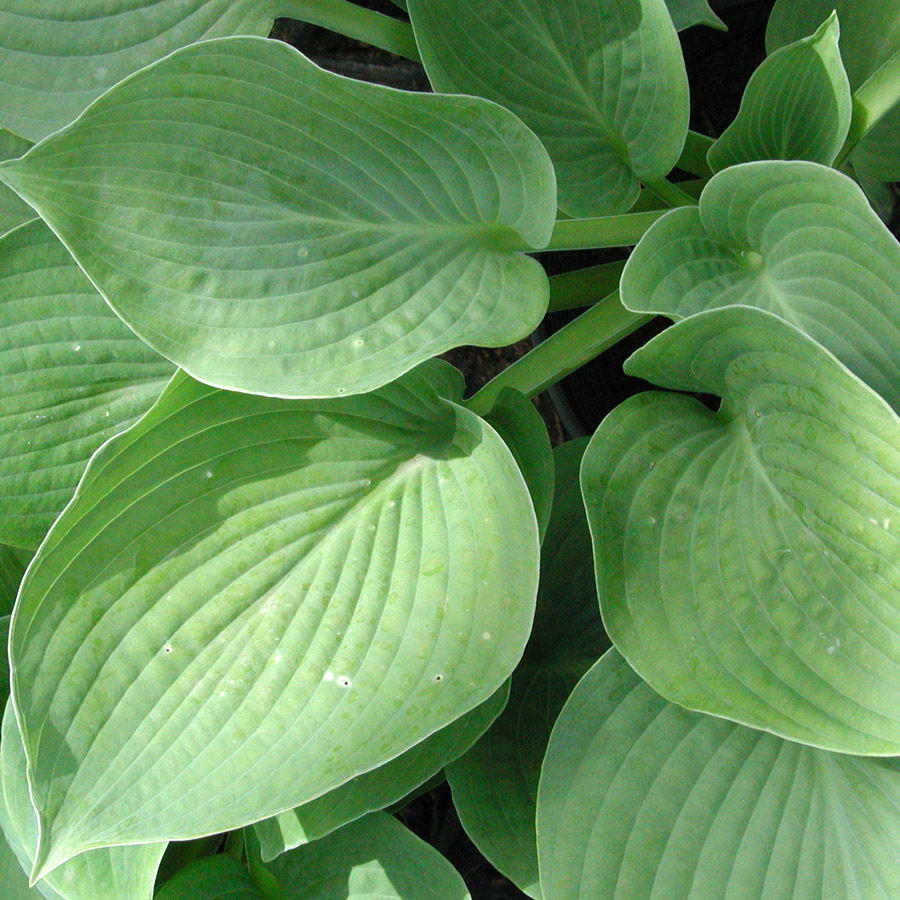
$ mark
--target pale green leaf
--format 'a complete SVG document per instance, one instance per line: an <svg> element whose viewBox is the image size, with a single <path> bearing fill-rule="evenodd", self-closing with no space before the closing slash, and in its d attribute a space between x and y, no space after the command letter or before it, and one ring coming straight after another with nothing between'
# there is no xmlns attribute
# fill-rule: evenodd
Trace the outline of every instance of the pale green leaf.
<svg viewBox="0 0 900 900"><path fill-rule="evenodd" d="M871 760L817 750L713 717L688 712L654 693L613 650L582 679L557 720L545 759L538 796L538 835L542 883L547 896L557 900L894 900L900 888L900 769L896 760Z"/></svg>
<svg viewBox="0 0 900 900"><path fill-rule="evenodd" d="M540 897L535 829L536 796L541 766L553 722L578 680L609 644L603 631L598 609L589 532L579 488L578 474L586 439L565 444L554 452L557 470L553 512L542 549L541 577L534 629L522 662L513 675L510 700L502 715L470 751L445 769L460 819L470 838L495 867L531 897Z"/></svg>
<svg viewBox="0 0 900 900"><path fill-rule="evenodd" d="M28 875L23 869L0 829L0 885L2 885L4 900L43 900L43 895L35 888L30 888Z"/></svg>
<svg viewBox="0 0 900 900"><path fill-rule="evenodd" d="M247 869L230 856L216 855L202 858L186 867L174 875L162 888L156 896L156 900L263 900L263 896L256 887ZM298 896L295 900L306 900Z"/></svg>
<svg viewBox="0 0 900 900"><path fill-rule="evenodd" d="M416 836L387 813L375 812L319 840L282 855L268 866L280 883L284 900L471 900L463 880L452 866L439 852Z"/></svg>
<svg viewBox="0 0 900 900"><path fill-rule="evenodd" d="M486 423L459 405L463 379L452 367L434 361L372 394L323 401L289 401L223 392L177 374L156 406L129 431L109 441L93 458L72 502L54 526L26 576L12 625L13 693L29 758L33 793L42 817L42 871L91 846L194 837L234 829L300 805L388 761L483 702L507 680L523 651L533 618L538 572L538 532L530 497L509 449Z"/></svg>
<svg viewBox="0 0 900 900"><path fill-rule="evenodd" d="M814 34L774 51L752 75L745 90L737 117L713 145L708 154L709 164L715 172L743 162L771 159L802 159L829 165L834 162L848 134L851 116L851 98L850 87L838 47L840 30L836 14L832 14Z"/></svg>
<svg viewBox="0 0 900 900"><path fill-rule="evenodd" d="M705 25L720 30L727 30L723 22L715 13L706 0L665 0L676 30L680 31L696 25Z"/></svg>
<svg viewBox="0 0 900 900"><path fill-rule="evenodd" d="M695 314L669 328L630 358L625 371L666 388L722 396L718 413L688 396L648 392L629 399L603 421L585 454L582 483L592 534L602 615L612 642L655 689L673 701L826 749L870 755L900 755L900 419L881 399L817 343L772 314L745 306Z"/></svg>
<svg viewBox="0 0 900 900"><path fill-rule="evenodd" d="M681 318L708 309L743 304L770 311L801 329L827 348L898 410L900 405L900 245L874 213L862 192L850 179L829 168L805 162L760 162L739 166L716 175L705 188L698 208L682 208L668 213L646 233L626 265L621 284L621 299L629 309Z"/></svg>
<svg viewBox="0 0 900 900"><path fill-rule="evenodd" d="M13 191L5 185L0 185L0 235L36 217L34 210ZM0 128L0 162L21 157L33 144L7 130Z"/></svg>
<svg viewBox="0 0 900 900"><path fill-rule="evenodd" d="M531 494L542 539L546 531L552 510L554 487L554 464L551 443L544 421L532 402L520 392L512 388L502 388L491 411L484 417L506 442L518 464Z"/></svg>
<svg viewBox="0 0 900 900"><path fill-rule="evenodd" d="M502 104L522 118L540 136L553 160L559 182L559 207L571 216L596 216L627 211L638 198L641 181L662 179L677 163L687 134L689 106L687 78L679 42L664 0L621 0L600 3L595 0L483 0L475 5L454 0L408 0L410 15L428 77L435 90L480 95Z"/></svg>
<svg viewBox="0 0 900 900"><path fill-rule="evenodd" d="M273 396L329 397L374 389L440 352L461 344L504 345L527 335L541 319L549 299L548 281L539 262L510 250L544 245L555 217L555 183L551 163L536 137L504 109L476 98L412 94L326 73L286 44L249 37L211 41L185 48L121 83L90 107L75 124L35 147L23 160L0 165L0 176L37 208L116 312L153 347L205 383Z"/></svg>
<svg viewBox="0 0 900 900"><path fill-rule="evenodd" d="M70 123L102 92L137 70L190 43L205 39L236 34L266 35L286 3L269 0L63 0L4 0L0 13L0 125L35 141Z"/></svg>
<svg viewBox="0 0 900 900"><path fill-rule="evenodd" d="M766 44L770 52L814 33L833 11L837 12L840 25L840 51L851 89L856 90L900 48L900 4L886 0L776 0L768 25ZM882 181L900 180L900 106L887 114L862 141L851 156L857 168Z"/></svg>
<svg viewBox="0 0 900 900"><path fill-rule="evenodd" d="M254 828L260 844L262 859L268 861L288 850L321 837L370 812L379 810L398 802L439 773L443 767L468 749L501 713L508 700L510 686L507 682L485 702L392 760L301 806L257 823Z"/></svg>
<svg viewBox="0 0 900 900"><path fill-rule="evenodd" d="M92 850L65 863L36 885L36 890L50 900L151 900L158 867L166 847L164 843ZM38 841L37 819L29 797L24 750L11 703L7 703L3 719L0 743L0 826L21 867L30 871Z"/></svg>
<svg viewBox="0 0 900 900"><path fill-rule="evenodd" d="M0 238L0 541L34 550L71 496L91 454L108 438L127 427L149 409L174 371L170 363L141 342L112 312L44 222L34 220Z"/></svg>

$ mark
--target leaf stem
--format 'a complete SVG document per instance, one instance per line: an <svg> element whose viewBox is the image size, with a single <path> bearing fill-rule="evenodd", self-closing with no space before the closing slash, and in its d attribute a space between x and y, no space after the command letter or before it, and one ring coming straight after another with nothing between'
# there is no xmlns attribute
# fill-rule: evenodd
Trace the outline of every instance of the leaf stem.
<svg viewBox="0 0 900 900"><path fill-rule="evenodd" d="M244 850L244 838L242 830L236 830L228 833L225 840L224 855L230 856L238 862L243 864Z"/></svg>
<svg viewBox="0 0 900 900"><path fill-rule="evenodd" d="M411 26L407 23L357 5L349 0L275 0L276 15L297 19L344 35L417 62L421 60Z"/></svg>
<svg viewBox="0 0 900 900"><path fill-rule="evenodd" d="M684 148L677 164L678 168L702 178L712 177L713 172L707 161L707 153L714 143L714 139L698 132L688 131Z"/></svg>
<svg viewBox="0 0 900 900"><path fill-rule="evenodd" d="M549 244L542 250L570 250L603 248L635 245L654 222L668 210L656 210L647 212L593 218L573 219L558 219L555 224Z"/></svg>
<svg viewBox="0 0 900 900"><path fill-rule="evenodd" d="M900 49L883 63L853 94L851 122L848 134L843 146L833 165L836 169L843 163L862 138L896 105L900 102Z"/></svg>
<svg viewBox="0 0 900 900"><path fill-rule="evenodd" d="M529 397L533 397L598 355L653 318L651 315L633 313L623 306L616 291L555 333L490 381L464 404L479 416L490 412L501 390L506 387L515 388Z"/></svg>
<svg viewBox="0 0 900 900"><path fill-rule="evenodd" d="M580 269L550 277L550 299L548 312L552 312L592 305L617 290L626 260L617 261Z"/></svg>
<svg viewBox="0 0 900 900"><path fill-rule="evenodd" d="M646 187L650 191L671 207L677 207L697 204L697 200L675 184L664 178L657 180L644 182Z"/></svg>

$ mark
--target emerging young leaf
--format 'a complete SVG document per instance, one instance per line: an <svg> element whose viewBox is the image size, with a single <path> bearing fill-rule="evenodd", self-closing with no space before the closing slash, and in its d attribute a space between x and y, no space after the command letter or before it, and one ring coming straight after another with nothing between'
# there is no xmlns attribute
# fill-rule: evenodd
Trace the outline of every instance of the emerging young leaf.
<svg viewBox="0 0 900 900"><path fill-rule="evenodd" d="M35 219L0 238L0 527L0 541L34 550L72 495L91 454L108 438L130 425L150 408L175 370L170 363L146 346L116 317L47 226Z"/></svg>
<svg viewBox="0 0 900 900"><path fill-rule="evenodd" d="M776 0L769 22L766 38L767 47L770 52L813 34L835 10L840 23L840 51L851 89L856 90L884 63L900 49L900 4L887 0ZM862 141L850 157L857 168L882 181L900 180L900 106L889 112Z"/></svg>
<svg viewBox="0 0 900 900"><path fill-rule="evenodd" d="M669 213L651 227L627 262L621 284L622 303L634 311L659 313L678 319L701 311L732 305L748 305L768 310L801 329L823 345L900 412L900 245L872 210L863 193L852 180L831 169L810 163L773 161L747 164L717 174L704 189L698 208L680 208Z"/></svg>
<svg viewBox="0 0 900 900"><path fill-rule="evenodd" d="M625 371L666 388L721 395L722 405L716 414L691 397L653 392L633 396L603 421L584 456L582 484L594 546L601 611L612 642L654 689L678 703L827 749L870 755L900 755L900 420L887 404L812 339L769 313L744 306L699 313L671 327L631 357Z"/></svg>
<svg viewBox="0 0 900 900"><path fill-rule="evenodd" d="M215 855L201 858L178 872L167 882L156 896L156 900L266 900L254 883L247 869L230 856ZM294 900L285 896L284 900ZM299 897L295 900L306 900Z"/></svg>
<svg viewBox="0 0 900 900"><path fill-rule="evenodd" d="M195 41L237 34L267 35L277 15L289 12L290 0L63 0L4 0L0 15L0 125L36 142L71 122L102 92L137 70Z"/></svg>
<svg viewBox="0 0 900 900"><path fill-rule="evenodd" d="M426 71L435 90L479 95L499 102L520 116L541 137L553 160L559 181L559 207L571 216L597 216L627 211L637 199L641 181L662 179L678 161L687 134L689 106L687 78L679 42L664 0L572 0L563 4L556 0L408 0L409 10Z"/></svg>
<svg viewBox="0 0 900 900"><path fill-rule="evenodd" d="M152 900L157 869L166 847L164 843L90 850L65 863L35 886L35 891L51 900ZM29 795L26 774L26 760L19 731L11 703L6 703L0 742L0 827L24 874L31 870L38 841L38 823ZM3 897L7 900L5 883L0 882L4 892Z"/></svg>
<svg viewBox="0 0 900 900"><path fill-rule="evenodd" d="M900 892L900 769L896 760L863 759L810 748L720 719L689 712L655 694L613 649L578 684L554 726L541 777L538 799L538 836L542 884L546 897L562 900L888 900Z"/></svg>
<svg viewBox="0 0 900 900"><path fill-rule="evenodd" d="M509 676L522 654L533 618L538 572L538 531L528 490L508 449L491 427L458 404L463 390L459 372L433 361L374 393L335 400L288 401L213 390L179 373L147 416L95 454L70 506L57 521L26 576L12 625L13 696L23 729L34 799L42 817L42 845L37 868L46 871L88 846L194 837L234 829L300 805L395 757L490 697Z"/></svg>
<svg viewBox="0 0 900 900"><path fill-rule="evenodd" d="M443 767L466 751L503 711L509 696L509 683L506 683L485 702L390 761L297 808L259 822L253 826L260 845L262 860L269 861L287 850L320 838L370 812L383 809L402 800L437 774Z"/></svg>
<svg viewBox="0 0 900 900"><path fill-rule="evenodd" d="M91 106L76 123L36 146L23 160L0 165L0 176L39 210L116 312L149 344L206 384L272 396L317 397L361 392L381 386L434 355L461 344L504 345L528 335L546 310L550 287L540 264L511 250L545 245L556 215L553 166L539 142L510 112L477 98L413 94L342 78L320 69L288 45L256 38L233 38L195 44L122 82Z"/></svg>
<svg viewBox="0 0 900 900"><path fill-rule="evenodd" d="M4 185L0 185L0 235L34 218L36 214L32 208L26 203L11 189ZM4 129L0 129L0 162L20 157L31 148L32 143Z"/></svg>
<svg viewBox="0 0 900 900"><path fill-rule="evenodd" d="M832 14L813 35L776 50L752 75L745 90L737 117L710 149L707 159L714 172L743 162L772 159L802 159L829 165L835 160L848 134L851 116L851 98L850 87L838 47L840 31L836 14Z"/></svg>
<svg viewBox="0 0 900 900"><path fill-rule="evenodd" d="M522 662L514 673L509 703L501 716L471 750L445 769L461 822L475 844L494 866L531 897L540 898L535 828L536 799L539 775L553 722L576 683L609 644L602 627L597 602L589 533L577 475L587 440L576 440L556 449L554 454L557 468L556 488L550 525L542 547L541 576L535 625Z"/></svg>
<svg viewBox="0 0 900 900"><path fill-rule="evenodd" d="M281 856L268 866L279 882L284 900L471 900L461 877L445 858L388 814L375 812L323 838Z"/></svg>

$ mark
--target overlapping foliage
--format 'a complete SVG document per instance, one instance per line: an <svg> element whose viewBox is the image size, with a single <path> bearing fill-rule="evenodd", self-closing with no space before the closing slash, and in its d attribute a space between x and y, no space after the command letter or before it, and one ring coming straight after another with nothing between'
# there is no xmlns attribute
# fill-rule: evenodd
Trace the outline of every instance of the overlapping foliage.
<svg viewBox="0 0 900 900"><path fill-rule="evenodd" d="M688 130L690 91L677 31L722 24L704 0L405 0L409 23L342 1L8 0L0 16L0 625L8 640L8 698L0 742L0 880L5 900L365 900L468 900L468 890L453 866L389 814L446 776L463 826L485 856L534 900L894 900L900 883L900 248L867 199L899 171L900 1L776 2L768 30L769 55L750 80L736 118L716 141ZM625 369L656 386L621 403L590 438L554 450L530 398L656 315L675 322L630 358ZM265 34L286 13L421 61L436 94L403 92L336 76ZM502 346L528 335L552 306L590 308L470 398L460 373L434 356L461 345ZM638 245L628 259L551 280L530 251Z"/></svg>

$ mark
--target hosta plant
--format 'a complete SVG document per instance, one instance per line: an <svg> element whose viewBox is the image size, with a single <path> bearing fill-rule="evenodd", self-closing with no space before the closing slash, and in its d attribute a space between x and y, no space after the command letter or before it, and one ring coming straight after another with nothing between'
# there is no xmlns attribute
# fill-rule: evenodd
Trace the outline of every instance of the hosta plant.
<svg viewBox="0 0 900 900"><path fill-rule="evenodd" d="M875 211L900 173L900 1L776 0L768 26L768 55L751 76L735 118L717 139L689 130L691 92L678 31L724 26L703 0L405 0L391 16L342 0L5 0L0 7L0 619L9 648L0 754L0 883L4 900L301 900L465 900L469 890L450 862L401 823L409 800L447 779L462 826L487 859L536 900L882 900L900 894L900 245ZM628 359L625 370L652 383L606 416L593 436L554 448L530 399L655 317L669 324ZM335 75L268 35L276 16L294 16L421 62L435 92L405 92ZM441 353L463 345L500 347L529 336L550 310L586 310L473 394ZM549 278L535 251L631 247L630 257Z"/></svg>

